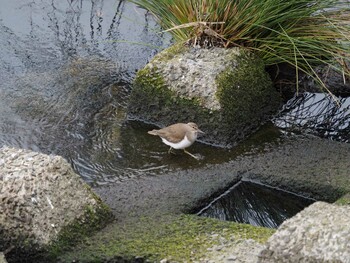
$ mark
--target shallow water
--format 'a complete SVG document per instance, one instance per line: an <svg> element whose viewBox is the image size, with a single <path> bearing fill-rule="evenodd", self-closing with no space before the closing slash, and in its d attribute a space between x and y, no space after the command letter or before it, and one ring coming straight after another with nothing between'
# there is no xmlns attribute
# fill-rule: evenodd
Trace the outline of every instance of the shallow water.
<svg viewBox="0 0 350 263"><path fill-rule="evenodd" d="M128 120L126 114L127 99L130 92L130 84L137 70L141 68L160 50L170 45L171 41L170 37L161 33L161 29L145 11L126 1L103 0L97 1L44 1L0 0L0 43L1 47L0 66L0 147L4 145L29 149L50 154L56 154L65 157L85 180L94 185L101 185L151 173L164 172L170 170L204 166L209 163L222 163L264 141L274 141L280 136L279 130L268 124L247 143L233 150L221 149L197 142L188 150L202 158L199 162L180 151L173 155L167 153L168 147L162 144L159 138L147 134L148 130L155 127Z"/></svg>
<svg viewBox="0 0 350 263"><path fill-rule="evenodd" d="M328 94L320 93L306 93L308 92L296 96L287 102L279 115L273 121L276 126L286 131L309 133L322 137L349 143L350 141L350 98L334 98Z"/></svg>
<svg viewBox="0 0 350 263"><path fill-rule="evenodd" d="M107 182L135 174L134 169L143 169L150 166L144 162L130 165L128 156L133 154L131 148L136 146L129 143L129 139L121 139L126 133L133 137L134 129L125 122L127 97L130 91L130 83L137 69L143 67L158 51L170 45L170 36L161 34L160 29L145 11L126 1L103 0L99 1L64 1L18 0L12 1L0 0L0 102L0 146L5 145L30 149L42 152L62 155L72 163L74 167L87 182Z"/></svg>
<svg viewBox="0 0 350 263"><path fill-rule="evenodd" d="M197 142L188 150L202 158L198 161L178 150L175 154L167 154L168 147L161 143L159 138L148 135L147 131L155 127L129 120L126 115L127 100L130 92L130 84L137 70L141 68L158 52L171 44L171 38L164 34L149 14L126 1L104 0L93 1L73 0L66 1L56 0L0 0L0 147L4 145L29 149L50 154L58 154L67 159L87 183L97 186L136 177L179 169L202 167L212 163L224 163L241 154L253 154L263 149L265 143L278 143L285 136L284 131L297 127L309 127L317 132L321 129L313 129L312 123L326 123L339 128L324 136L339 134L339 129L342 135L333 137L349 143L349 101L344 99L344 108L337 115L328 109L321 115L326 117L319 119L310 116L318 114L318 108L306 107L310 101L307 96L304 100L297 99L289 104L278 118L262 127L258 132L233 149L223 149ZM330 116L337 116L339 123L334 120ZM307 110L293 112L297 108ZM308 114L305 122L304 111Z"/></svg>
<svg viewBox="0 0 350 263"><path fill-rule="evenodd" d="M303 198L294 194L260 185L249 182L239 182L224 193L216 198L199 212L198 215L222 220L239 222L240 223L247 223L256 226L260 226L272 228L276 228L287 219L293 216L314 202L315 200Z"/></svg>

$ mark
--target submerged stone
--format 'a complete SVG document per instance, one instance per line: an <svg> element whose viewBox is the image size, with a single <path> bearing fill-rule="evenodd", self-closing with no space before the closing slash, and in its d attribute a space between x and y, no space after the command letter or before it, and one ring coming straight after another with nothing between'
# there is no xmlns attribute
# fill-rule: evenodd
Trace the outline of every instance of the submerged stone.
<svg viewBox="0 0 350 263"><path fill-rule="evenodd" d="M135 79L129 103L128 112L130 118L137 119L163 126L178 122L195 122L207 133L201 138L208 143L225 146L232 146L256 130L276 112L280 105L280 97L274 88L270 79L265 70L262 60L237 48L227 49L220 48L204 49L186 47L182 44L178 44L158 54L144 69L139 71Z"/></svg>

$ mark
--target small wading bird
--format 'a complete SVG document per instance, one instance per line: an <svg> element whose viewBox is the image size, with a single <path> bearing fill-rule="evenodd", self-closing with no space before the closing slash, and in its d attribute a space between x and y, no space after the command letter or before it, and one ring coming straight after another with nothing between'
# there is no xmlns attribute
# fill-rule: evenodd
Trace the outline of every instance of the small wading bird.
<svg viewBox="0 0 350 263"><path fill-rule="evenodd" d="M151 131L148 131L149 134L159 136L162 140L164 144L170 146L168 153L171 153L172 148L177 149L183 149L185 153L189 154L189 155L198 160L198 157L188 152L186 148L192 145L195 141L197 139L198 133L204 133L203 131L199 130L198 126L192 122L186 123L188 124L182 123L177 123L164 128L160 129L159 130L155 129Z"/></svg>

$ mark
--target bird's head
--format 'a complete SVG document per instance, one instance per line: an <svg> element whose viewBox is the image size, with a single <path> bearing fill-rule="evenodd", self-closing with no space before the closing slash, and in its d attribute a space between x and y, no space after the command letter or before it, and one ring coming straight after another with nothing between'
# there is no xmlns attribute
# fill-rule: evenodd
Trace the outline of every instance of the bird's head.
<svg viewBox="0 0 350 263"><path fill-rule="evenodd" d="M193 123L194 122L190 122L186 124L189 126L191 126L189 127L193 130L192 131L204 134L204 132L199 129L197 124Z"/></svg>

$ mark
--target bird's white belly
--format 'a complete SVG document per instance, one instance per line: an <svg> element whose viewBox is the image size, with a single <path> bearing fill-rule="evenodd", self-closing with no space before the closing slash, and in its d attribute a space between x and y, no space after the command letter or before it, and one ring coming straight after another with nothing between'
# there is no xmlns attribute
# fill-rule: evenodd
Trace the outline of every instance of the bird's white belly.
<svg viewBox="0 0 350 263"><path fill-rule="evenodd" d="M177 143L172 143L168 141L163 138L161 138L164 144L165 144L175 149L184 149L188 147L194 143L190 141L189 141L186 135L184 138L184 139Z"/></svg>

